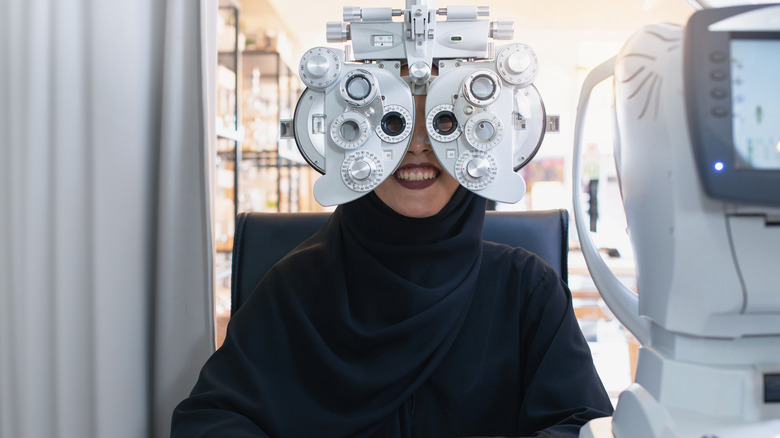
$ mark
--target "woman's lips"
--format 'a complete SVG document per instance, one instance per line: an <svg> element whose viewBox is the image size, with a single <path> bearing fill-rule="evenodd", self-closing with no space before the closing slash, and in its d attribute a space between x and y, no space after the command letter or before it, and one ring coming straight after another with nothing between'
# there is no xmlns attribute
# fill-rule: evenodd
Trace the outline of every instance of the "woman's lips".
<svg viewBox="0 0 780 438"><path fill-rule="evenodd" d="M394 176L398 183L405 188L413 190L419 190L427 188L436 182L439 176L441 171L431 164L426 163L420 164L410 164L404 165L397 169Z"/></svg>

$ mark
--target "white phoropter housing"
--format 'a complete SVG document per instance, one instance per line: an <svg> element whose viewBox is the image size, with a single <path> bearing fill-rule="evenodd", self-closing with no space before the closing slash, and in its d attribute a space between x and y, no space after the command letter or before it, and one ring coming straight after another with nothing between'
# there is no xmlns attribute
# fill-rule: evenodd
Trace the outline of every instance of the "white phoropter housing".
<svg viewBox="0 0 780 438"><path fill-rule="evenodd" d="M533 83L539 70L535 52L527 45L515 43L495 49L489 39L509 40L513 37L512 20L487 21L488 7L461 6L436 9L433 0L406 0L406 9L344 7L344 22L327 23L328 42L351 42L351 52L320 46L303 54L299 68L299 75L307 87L297 104L293 121L283 121L282 131L293 137L306 161L323 175L315 183L314 196L321 205L335 205L353 200L373 190L395 171L407 151L415 121L414 94L426 94L425 122L434 152L446 171L468 189L488 199L511 203L519 201L525 193L525 181L516 172L533 158L541 144L545 132L546 116L542 100ZM436 21L437 16L446 16L446 21ZM402 77L402 68L409 73Z"/></svg>
<svg viewBox="0 0 780 438"><path fill-rule="evenodd" d="M575 137L574 185L576 225L589 270L606 303L641 343L635 383L620 395L614 417L590 422L581 432L581 437L606 436L641 438L678 437L780 437L780 221L780 15L780 5L755 5L696 11L686 26L659 25L644 27L629 40L616 57L596 68L585 81L580 99ZM607 268L590 238L580 199L581 161L583 122L592 87L613 75L616 135L615 158L631 241L636 256L638 296L621 284Z"/></svg>

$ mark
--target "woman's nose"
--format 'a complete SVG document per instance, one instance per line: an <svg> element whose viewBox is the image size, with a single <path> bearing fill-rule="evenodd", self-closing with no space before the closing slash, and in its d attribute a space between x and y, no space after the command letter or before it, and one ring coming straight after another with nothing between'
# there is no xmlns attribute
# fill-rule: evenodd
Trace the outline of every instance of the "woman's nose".
<svg viewBox="0 0 780 438"><path fill-rule="evenodd" d="M410 143L407 153L418 154L427 152L432 150L430 141L427 135L425 134L415 132Z"/></svg>

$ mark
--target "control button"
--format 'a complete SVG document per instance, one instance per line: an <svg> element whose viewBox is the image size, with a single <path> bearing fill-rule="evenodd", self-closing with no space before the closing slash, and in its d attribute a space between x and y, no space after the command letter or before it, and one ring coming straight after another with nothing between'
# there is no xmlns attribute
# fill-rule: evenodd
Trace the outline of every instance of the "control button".
<svg viewBox="0 0 780 438"><path fill-rule="evenodd" d="M716 63L720 63L725 62L727 58L725 53L720 51L711 52L709 57L712 62Z"/></svg>
<svg viewBox="0 0 780 438"><path fill-rule="evenodd" d="M528 68L532 66L533 60L529 53L520 51L512 53L507 59L506 66L508 71L513 75L519 75L525 72Z"/></svg>
<svg viewBox="0 0 780 438"><path fill-rule="evenodd" d="M302 58L299 67L299 73L302 80L307 86L319 90L323 90L329 86L339 78L343 63L339 54L334 50L324 47L317 47L305 53Z"/></svg>
<svg viewBox="0 0 780 438"><path fill-rule="evenodd" d="M431 67L422 61L417 61L409 67L409 76L413 82L417 85L423 85L430 79L431 75Z"/></svg>
<svg viewBox="0 0 780 438"><path fill-rule="evenodd" d="M711 109L711 114L716 117L724 117L728 116L729 112L727 108L723 106L716 106Z"/></svg>
<svg viewBox="0 0 780 438"><path fill-rule="evenodd" d="M495 179L497 170L495 159L491 154L480 151L467 151L459 156L455 164L455 176L459 183L469 190L481 190L489 186Z"/></svg>
<svg viewBox="0 0 780 438"><path fill-rule="evenodd" d="M713 88L710 93L710 94L712 98L720 100L720 99L724 99L728 96L728 92L727 90L723 88L717 87L718 88Z"/></svg>
<svg viewBox="0 0 780 438"><path fill-rule="evenodd" d="M481 178L488 174L490 167L490 163L487 159L483 158L473 158L467 163L466 170L469 176L475 179Z"/></svg>
<svg viewBox="0 0 780 438"><path fill-rule="evenodd" d="M319 78L323 77L326 74L330 67L329 61L327 57L321 54L318 54L313 56L307 60L305 65L305 69L312 77Z"/></svg>
<svg viewBox="0 0 780 438"><path fill-rule="evenodd" d="M710 78L717 81L721 81L726 79L728 75L727 76L727 72L723 70L717 69L710 72Z"/></svg>
<svg viewBox="0 0 780 438"><path fill-rule="evenodd" d="M384 180L384 170L379 158L369 151L362 150L346 156L341 166L341 174L342 180L349 189L359 192L367 192L372 190Z"/></svg>
<svg viewBox="0 0 780 438"><path fill-rule="evenodd" d="M538 61L537 56L531 47L524 44L518 43L503 47L496 58L496 68L500 76L506 81L513 85L524 87L532 83L536 77L538 72Z"/></svg>
<svg viewBox="0 0 780 438"><path fill-rule="evenodd" d="M357 160L352 163L349 169L350 176L357 181L365 181L371 176L375 169L375 167L371 161L363 158Z"/></svg>

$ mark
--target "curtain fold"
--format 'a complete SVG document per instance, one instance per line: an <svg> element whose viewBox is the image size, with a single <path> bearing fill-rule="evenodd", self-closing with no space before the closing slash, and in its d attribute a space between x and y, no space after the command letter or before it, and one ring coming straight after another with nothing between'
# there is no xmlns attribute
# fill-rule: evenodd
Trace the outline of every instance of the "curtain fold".
<svg viewBox="0 0 780 438"><path fill-rule="evenodd" d="M213 248L210 225L210 163L213 152L213 70L216 66L213 21L216 15L216 0L140 0L129 2L106 0L0 0L0 389L0 437L168 437L172 407L190 391L201 364L214 348L212 307Z"/></svg>

